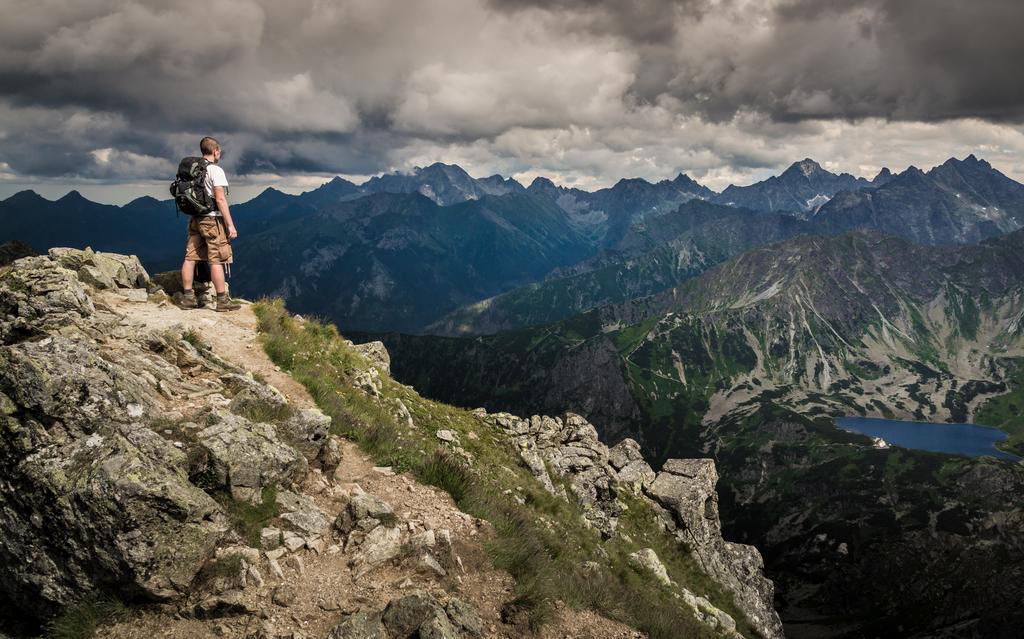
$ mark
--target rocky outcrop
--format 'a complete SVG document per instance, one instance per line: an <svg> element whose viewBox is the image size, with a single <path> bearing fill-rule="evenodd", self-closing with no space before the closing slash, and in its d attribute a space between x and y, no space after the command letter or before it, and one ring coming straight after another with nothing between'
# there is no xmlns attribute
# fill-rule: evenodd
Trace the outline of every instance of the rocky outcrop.
<svg viewBox="0 0 1024 639"><path fill-rule="evenodd" d="M715 489L718 477L714 461L709 459L670 459L665 462L662 470L645 490L645 494L661 508L666 528L693 551L707 573L731 591L756 628L766 637L782 637L781 622L773 606L774 586L764 575L762 558L758 550L752 546L725 541L722 536L718 507L718 495Z"/></svg>
<svg viewBox="0 0 1024 639"><path fill-rule="evenodd" d="M715 487L718 478L713 459L669 459L658 474L644 460L637 442L628 438L610 449L599 441L596 429L583 417L570 413L557 417L539 416L523 419L507 413L488 414L482 409L476 409L477 416L511 435L524 463L548 491L566 499L570 494L582 508L585 519L605 537L615 536L618 520L625 507L620 498L626 496L644 499L659 512L665 529L691 549L708 575L728 589L760 635L767 638L782 636L782 624L773 606L774 586L764 575L762 558L754 546L731 543L722 538ZM686 591L683 596L700 619L722 629L735 628L734 621L702 598ZM663 582L669 578L652 551L636 555L632 560Z"/></svg>
<svg viewBox="0 0 1024 639"><path fill-rule="evenodd" d="M70 248L51 248L48 255L63 267L75 272L81 282L99 289L123 289L146 288L150 283L150 278L137 257L112 253L96 252L89 248L82 250Z"/></svg>
<svg viewBox="0 0 1024 639"><path fill-rule="evenodd" d="M141 422L144 414L154 407L153 392L145 392L137 370L119 358L113 357L94 341L96 336L115 329L115 319L97 311L78 276L47 257L31 257L18 260L0 276L0 462L0 540L0 591L24 611L43 618L81 597L103 592L129 598L160 600L180 596L227 527L219 507L210 496L189 482L187 455Z"/></svg>
<svg viewBox="0 0 1024 639"><path fill-rule="evenodd" d="M170 601L190 593L199 571L231 533L229 517L214 497L226 493L243 500L258 501L262 487L281 488L281 521L315 546L323 543L314 528L329 529L330 519L283 489L301 484L312 461L323 461L329 420L317 411L285 411L288 420L253 421L245 416L261 406L270 415L281 394L188 340L181 327L162 332L130 324L95 298L97 290L144 291L149 279L135 258L67 249L53 249L50 256L23 257L0 269L0 561L0 593L25 624L38 623L83 598L103 595L130 601ZM209 611L225 608L213 602Z"/></svg>

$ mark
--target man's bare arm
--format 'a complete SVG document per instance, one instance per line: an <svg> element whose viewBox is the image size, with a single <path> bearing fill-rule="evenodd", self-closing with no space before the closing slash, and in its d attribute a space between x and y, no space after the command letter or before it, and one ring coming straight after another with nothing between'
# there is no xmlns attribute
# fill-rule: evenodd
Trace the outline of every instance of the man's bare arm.
<svg viewBox="0 0 1024 639"><path fill-rule="evenodd" d="M218 209L222 215L227 228L229 238L234 240L237 236L237 231L234 227L224 189L225 188L217 185L214 189L214 198Z"/></svg>

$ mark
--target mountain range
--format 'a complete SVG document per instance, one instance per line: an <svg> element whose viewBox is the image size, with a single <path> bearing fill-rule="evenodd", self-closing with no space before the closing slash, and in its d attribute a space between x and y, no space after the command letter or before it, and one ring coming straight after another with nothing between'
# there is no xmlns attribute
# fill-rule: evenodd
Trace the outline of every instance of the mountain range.
<svg viewBox="0 0 1024 639"><path fill-rule="evenodd" d="M883 170L873 181L830 173L812 160L796 162L780 175L746 187L729 187L719 195L683 174L671 180L623 179L611 187L591 192L559 186L540 176L527 187L501 175L475 179L458 166L439 163L405 173L385 174L359 185L338 177L300 196L267 189L256 198L232 207L242 235L236 242L235 290L246 295L281 294L298 312L315 312L351 329L473 334L553 321L605 304L616 303L664 291L745 250L802 233L833 235L857 228L870 228L925 244L949 245L972 242L1020 228L1024 221L1024 187L971 155L963 160L952 159L926 173L913 167L897 175ZM64 245L135 254L153 271L175 269L179 263L186 217L174 214L172 203L143 197L121 207L92 203L75 191L52 203L27 190L0 202L0 239L20 239L40 249ZM474 237L458 233L455 215L463 217Z"/></svg>

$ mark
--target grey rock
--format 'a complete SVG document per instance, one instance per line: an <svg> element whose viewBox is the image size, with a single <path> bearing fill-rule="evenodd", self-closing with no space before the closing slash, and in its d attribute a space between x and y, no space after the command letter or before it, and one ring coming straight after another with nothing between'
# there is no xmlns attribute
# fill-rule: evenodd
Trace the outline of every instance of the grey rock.
<svg viewBox="0 0 1024 639"><path fill-rule="evenodd" d="M349 532L355 528L357 523L368 518L380 522L390 521L394 516L392 507L382 500L368 493L361 492L352 496L351 500L335 520L334 526L341 532Z"/></svg>
<svg viewBox="0 0 1024 639"><path fill-rule="evenodd" d="M358 352L369 361L371 365L378 369L381 373L390 374L390 356L383 343L378 340L373 342L353 345L353 349Z"/></svg>
<svg viewBox="0 0 1024 639"><path fill-rule="evenodd" d="M305 455L310 462L320 462L324 456L324 450L329 438L331 422L331 418L317 408L299 410L288 419L278 425L278 431L289 443Z"/></svg>
<svg viewBox="0 0 1024 639"><path fill-rule="evenodd" d="M386 607L381 617L391 639L406 639L414 636L423 624L429 620L438 616L446 616L443 608L431 595L424 593L416 593L391 600Z"/></svg>
<svg viewBox="0 0 1024 639"><path fill-rule="evenodd" d="M439 564L437 560L428 553L424 553L419 558L416 564L417 569L421 572L436 577L444 577L447 575L447 571Z"/></svg>
<svg viewBox="0 0 1024 639"><path fill-rule="evenodd" d="M7 333L10 338L33 333L42 338L0 346L0 475L5 479L0 484L0 561L8 568L0 574L0 592L15 606L43 618L85 596L100 593L159 601L177 598L185 591L228 527L218 504L187 479L187 455L136 420L154 405L153 392L137 368L169 366L161 357L148 351L128 355L105 353L88 335L103 325L74 275L43 256L21 259L0 278L0 304L11 302L23 309L24 332ZM10 287L12 279L25 287Z"/></svg>
<svg viewBox="0 0 1024 639"><path fill-rule="evenodd" d="M279 491L277 500L281 518L291 523L296 530L300 531L306 536L316 536L326 533L330 528L332 523L328 516L318 507L312 499L305 495L288 491Z"/></svg>
<svg viewBox="0 0 1024 639"><path fill-rule="evenodd" d="M654 550L650 548L645 548L629 554L629 560L631 564L653 576L659 583L668 586L673 584L667 573L666 568Z"/></svg>
<svg viewBox="0 0 1024 639"><path fill-rule="evenodd" d="M327 639L389 639L387 631L382 623L380 613L365 612L361 611L348 616L330 632Z"/></svg>
<svg viewBox="0 0 1024 639"><path fill-rule="evenodd" d="M378 526L366 534L355 557L351 561L354 572L357 577L364 575L376 567L399 556L402 551L402 535L399 527Z"/></svg>
<svg viewBox="0 0 1024 639"><path fill-rule="evenodd" d="M279 391L268 385L260 383L243 375L230 374L222 377L225 384L237 391L229 407L232 412L243 415L263 412L276 409L284 409L288 403L286 399Z"/></svg>
<svg viewBox="0 0 1024 639"><path fill-rule="evenodd" d="M609 463L617 470L621 470L632 462L644 460L640 446L634 439L626 438L613 447L609 448Z"/></svg>
<svg viewBox="0 0 1024 639"><path fill-rule="evenodd" d="M419 628L418 635L419 639L458 639L459 634L454 627L448 618L444 613L438 613L423 622Z"/></svg>
<svg viewBox="0 0 1024 639"><path fill-rule="evenodd" d="M58 332L70 327L81 327L91 320L96 311L92 301L74 273L65 269L45 256L20 258L0 275L0 342L9 343L22 339Z"/></svg>
<svg viewBox="0 0 1024 639"><path fill-rule="evenodd" d="M80 279L84 282L101 289L130 288L145 288L150 282L150 278L137 257L101 252L95 252L90 249L81 250L69 248L51 248L48 255L63 267L77 272Z"/></svg>
<svg viewBox="0 0 1024 639"><path fill-rule="evenodd" d="M261 539L261 547L265 550L274 550L281 546L281 530L273 527L266 527L261 530L260 541Z"/></svg>
<svg viewBox="0 0 1024 639"><path fill-rule="evenodd" d="M644 489L648 487L655 480L657 475L646 461L640 460L636 460L628 463L620 469L616 476L616 482L628 490L635 495L640 495Z"/></svg>
<svg viewBox="0 0 1024 639"><path fill-rule="evenodd" d="M760 634L766 637L782 637L782 624L773 606L774 584L763 574L763 560L755 547L725 541L722 536L718 508L718 497L714 487L719 477L712 459L670 459L665 462L663 469L646 490L646 494L667 513L669 526L677 537L691 548L708 574L732 592L737 603L745 612Z"/></svg>
<svg viewBox="0 0 1024 639"><path fill-rule="evenodd" d="M271 597L271 601L276 605L283 607L288 607L294 604L297 599L297 592L294 586L287 584L283 584L275 587L272 592Z"/></svg>
<svg viewBox="0 0 1024 639"><path fill-rule="evenodd" d="M235 499L258 502L263 487L274 485L290 486L300 480L307 472L308 464L303 456L278 438L274 427L269 424L254 423L240 416L228 413L221 415L221 421L200 431L196 436L198 442L193 455L190 475L207 488L228 488Z"/></svg>
<svg viewBox="0 0 1024 639"><path fill-rule="evenodd" d="M455 431L448 429L441 429L436 431L436 437L440 440L444 442L451 443L458 445L459 443L459 439L458 435Z"/></svg>
<svg viewBox="0 0 1024 639"><path fill-rule="evenodd" d="M446 607L446 611L449 618L454 626L475 637L483 637L484 625L483 621L473 606L463 600L456 598L452 598L448 603Z"/></svg>
<svg viewBox="0 0 1024 639"><path fill-rule="evenodd" d="M82 283L92 286L98 289L114 289L118 287L110 273L90 264L86 264L79 268L77 272L78 278Z"/></svg>
<svg viewBox="0 0 1024 639"><path fill-rule="evenodd" d="M148 292L144 289L125 289L122 294L130 301L136 303L144 303L148 301Z"/></svg>

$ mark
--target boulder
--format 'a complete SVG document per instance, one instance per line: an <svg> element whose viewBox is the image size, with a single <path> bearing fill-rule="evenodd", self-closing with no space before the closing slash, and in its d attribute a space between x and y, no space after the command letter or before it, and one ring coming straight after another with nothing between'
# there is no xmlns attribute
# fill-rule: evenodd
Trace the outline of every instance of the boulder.
<svg viewBox="0 0 1024 639"><path fill-rule="evenodd" d="M393 509L388 503L368 493L360 491L353 495L350 501L336 519L334 525L339 531L347 533L353 530L360 521L371 519L378 523L391 521L394 517Z"/></svg>
<svg viewBox="0 0 1024 639"><path fill-rule="evenodd" d="M674 523L685 531L687 543L704 545L721 538L715 485L718 478L713 459L668 459L661 471L647 489L647 494L673 515Z"/></svg>
<svg viewBox="0 0 1024 639"><path fill-rule="evenodd" d="M672 582L667 573L667 570L654 550L650 548L645 548L629 554L629 560L631 564L654 577L656 581L664 585L671 586Z"/></svg>
<svg viewBox="0 0 1024 639"><path fill-rule="evenodd" d="M317 408L299 410L289 418L278 425L278 432L293 446L305 455L310 462L321 462L325 456L325 448L328 444L328 439L330 434L331 418Z"/></svg>
<svg viewBox="0 0 1024 639"><path fill-rule="evenodd" d="M22 258L0 273L0 342L8 343L73 327L80 327L95 314L95 307L75 274L46 257L39 256Z"/></svg>
<svg viewBox="0 0 1024 639"><path fill-rule="evenodd" d="M109 423L86 433L75 434L54 424L49 429L33 418L0 417L0 446L4 451L0 465L0 528L3 532L0 560L6 568L0 572L0 591L13 606L41 619L90 594L111 594L127 598L163 601L181 597L228 527L219 506L207 494L187 481L185 454L142 425Z"/></svg>
<svg viewBox="0 0 1024 639"><path fill-rule="evenodd" d="M609 462L615 469L620 471L629 464L638 461L644 461L640 446L634 439L626 438L613 447L608 450Z"/></svg>
<svg viewBox="0 0 1024 639"><path fill-rule="evenodd" d="M312 499L305 495L287 491L279 491L277 498L277 504L281 513L280 517L292 524L294 528L308 537L321 535L329 531L332 523L328 517L315 503Z"/></svg>
<svg viewBox="0 0 1024 639"><path fill-rule="evenodd" d="M392 599L387 605L381 617L391 639L406 639L414 636L426 622L439 616L446 617L445 609L431 595L424 593L416 593L399 598Z"/></svg>
<svg viewBox="0 0 1024 639"><path fill-rule="evenodd" d="M356 577L361 577L374 568L399 556L402 551L402 536L401 531L398 527L378 526L367 533L351 563Z"/></svg>
<svg viewBox="0 0 1024 639"><path fill-rule="evenodd" d="M484 623L474 607L470 604L458 598L452 598L448 603L446 607L447 614L453 625L457 628L474 637L482 637L484 630Z"/></svg>
<svg viewBox="0 0 1024 639"><path fill-rule="evenodd" d="M255 615L258 611L252 608L245 602L242 591L232 590L221 594L213 595L202 600L194 607L193 612L198 619L215 619L219 618L246 615Z"/></svg>
<svg viewBox="0 0 1024 639"><path fill-rule="evenodd" d="M254 423L238 415L224 413L219 415L219 422L200 431L196 436L196 444L192 450L190 474L201 485L209 489L227 488L235 499L256 503L260 500L262 487L271 486L290 486L300 481L309 469L303 455L279 439L273 425L261 423Z"/></svg>
<svg viewBox="0 0 1024 639"><path fill-rule="evenodd" d="M49 253L50 258L69 270L76 271L82 281L97 288L104 289L127 288L146 288L150 283L150 277L136 256L129 256L112 253L96 252L89 248L82 250L70 248L50 248Z"/></svg>
<svg viewBox="0 0 1024 639"><path fill-rule="evenodd" d="M362 344L354 344L352 348L368 360L371 365L378 369L380 373L386 374L390 374L390 356L384 344L380 341L375 341Z"/></svg>

